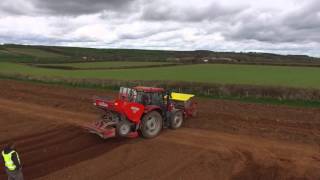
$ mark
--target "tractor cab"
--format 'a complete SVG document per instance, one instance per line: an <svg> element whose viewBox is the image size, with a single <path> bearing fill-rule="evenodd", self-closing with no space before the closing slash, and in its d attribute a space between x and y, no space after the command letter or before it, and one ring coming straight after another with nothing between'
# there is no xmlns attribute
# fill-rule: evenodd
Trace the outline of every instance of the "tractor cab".
<svg viewBox="0 0 320 180"><path fill-rule="evenodd" d="M163 106L164 103L165 91L163 88L158 88L148 87L138 86L133 88L121 87L120 90L119 95L119 99L126 101L131 102L139 103L145 106L153 105L162 106Z"/></svg>

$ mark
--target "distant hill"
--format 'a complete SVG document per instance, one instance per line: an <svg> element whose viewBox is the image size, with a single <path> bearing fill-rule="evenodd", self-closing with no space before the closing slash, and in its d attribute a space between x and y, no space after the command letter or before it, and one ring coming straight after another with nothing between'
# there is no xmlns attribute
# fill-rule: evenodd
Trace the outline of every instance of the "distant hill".
<svg viewBox="0 0 320 180"><path fill-rule="evenodd" d="M301 65L314 66L312 65L320 66L320 58L316 58L303 55L282 55L266 53L253 53L217 52L203 50L191 51L173 51L151 50L123 49L101 49L87 48L69 47L47 46L34 46L26 45L7 44L3 45L0 45L0 62L6 61L28 63L55 63L78 62L112 61L158 61L169 62L192 63L228 63L261 64L297 65Z"/></svg>

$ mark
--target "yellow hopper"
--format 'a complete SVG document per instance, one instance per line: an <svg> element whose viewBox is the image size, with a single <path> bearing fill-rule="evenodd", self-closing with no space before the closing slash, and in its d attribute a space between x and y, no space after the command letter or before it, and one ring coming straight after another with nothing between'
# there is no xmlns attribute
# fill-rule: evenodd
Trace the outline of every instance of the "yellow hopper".
<svg viewBox="0 0 320 180"><path fill-rule="evenodd" d="M180 101L184 101L184 102L189 100L191 98L195 96L196 95L191 94L187 94L181 93L172 92L171 95L171 99L174 100Z"/></svg>

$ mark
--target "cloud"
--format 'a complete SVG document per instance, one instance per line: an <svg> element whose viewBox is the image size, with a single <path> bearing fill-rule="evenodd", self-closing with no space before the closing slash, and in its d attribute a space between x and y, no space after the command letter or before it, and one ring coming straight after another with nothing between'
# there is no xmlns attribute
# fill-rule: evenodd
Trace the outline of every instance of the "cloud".
<svg viewBox="0 0 320 180"><path fill-rule="evenodd" d="M26 0L2 0L0 3L0 12L9 14L22 15L44 15L67 16L74 16L98 13L104 11L113 11L117 12L121 11L125 12L129 10L134 4L136 0Z"/></svg>
<svg viewBox="0 0 320 180"><path fill-rule="evenodd" d="M147 3L143 9L142 19L152 21L181 21L179 22L189 21L194 22L206 20L213 20L221 18L235 14L241 11L242 7L232 6L225 6L218 2L214 1L193 1L193 3L188 3L187 1L184 3L178 3L181 1L168 1L163 0L159 1L154 1Z"/></svg>
<svg viewBox="0 0 320 180"><path fill-rule="evenodd" d="M16 15L20 15L27 14L33 11L34 11L34 9L33 5L31 1L17 0L1 0L0 3L0 15L12 15L12 14Z"/></svg>
<svg viewBox="0 0 320 180"><path fill-rule="evenodd" d="M33 0L34 5L40 9L44 9L47 13L57 15L80 15L87 14L98 13L102 11L123 11L128 10L134 1L135 0L53 0L55 1L49 0Z"/></svg>
<svg viewBox="0 0 320 180"><path fill-rule="evenodd" d="M234 25L230 27L231 31L225 31L224 34L228 40L240 41L241 40L255 40L260 42L279 43L303 43L320 42L320 36L317 34L320 30L320 16L318 15L320 11L320 5L315 0L310 2L296 7L292 9L279 11L263 11L251 10L244 13L234 18L236 21Z"/></svg>
<svg viewBox="0 0 320 180"><path fill-rule="evenodd" d="M284 20L284 25L285 25L297 31L318 31L319 33L320 27L320 3L317 1L313 1L287 14Z"/></svg>
<svg viewBox="0 0 320 180"><path fill-rule="evenodd" d="M158 0L56 0L1 0L0 5L0 43L15 43L74 46L116 48L133 48L183 50L191 50L202 49L218 51L248 51L305 54L320 56L320 4L315 0L300 1L296 0L279 0L275 1L265 0L230 0L226 1L220 0L176 0L172 1Z"/></svg>

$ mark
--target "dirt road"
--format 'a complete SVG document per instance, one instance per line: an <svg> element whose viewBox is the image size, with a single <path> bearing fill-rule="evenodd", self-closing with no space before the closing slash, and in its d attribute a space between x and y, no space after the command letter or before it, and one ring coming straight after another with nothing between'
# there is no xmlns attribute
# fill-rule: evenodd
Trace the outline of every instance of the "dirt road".
<svg viewBox="0 0 320 180"><path fill-rule="evenodd" d="M116 139L102 140L96 136L84 132L80 126L97 118L97 110L92 107L91 99L93 95L108 96L115 95L107 91L67 88L59 86L26 83L4 80L0 80L0 144L1 148L8 140L15 142L23 163L23 169L26 179L99 179L262 179L320 179L320 109L293 108L265 105L247 104L229 101L221 101L205 99L198 99L200 111L198 118L187 120L183 128L175 131L165 129L160 136L152 140L136 139ZM3 168L1 168L0 179L5 179Z"/></svg>

